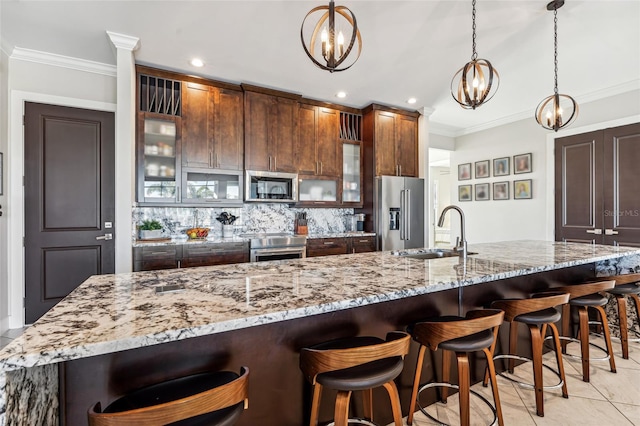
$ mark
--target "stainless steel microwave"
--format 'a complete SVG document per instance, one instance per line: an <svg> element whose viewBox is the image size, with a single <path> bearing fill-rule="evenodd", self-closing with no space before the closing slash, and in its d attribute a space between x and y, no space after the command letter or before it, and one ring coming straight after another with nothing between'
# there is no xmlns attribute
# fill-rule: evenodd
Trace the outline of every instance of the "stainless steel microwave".
<svg viewBox="0 0 640 426"><path fill-rule="evenodd" d="M247 170L245 182L245 201L254 202L269 202L294 203L298 201L298 175L293 173L268 172L262 171L253 171Z"/></svg>

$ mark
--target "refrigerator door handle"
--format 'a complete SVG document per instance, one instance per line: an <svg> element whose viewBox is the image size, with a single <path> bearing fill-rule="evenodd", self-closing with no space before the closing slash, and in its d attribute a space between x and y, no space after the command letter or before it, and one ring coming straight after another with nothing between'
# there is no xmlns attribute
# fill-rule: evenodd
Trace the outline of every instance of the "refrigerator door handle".
<svg viewBox="0 0 640 426"><path fill-rule="evenodd" d="M400 231L400 238L401 240L405 240L405 217L406 213L405 198L405 190L401 190L400 193L400 212L399 219L401 222L399 227L398 227Z"/></svg>
<svg viewBox="0 0 640 426"><path fill-rule="evenodd" d="M405 195L406 199L405 203L406 213L406 218L405 222L406 226L406 232L405 230L406 239L409 240L411 239L411 190L405 190Z"/></svg>

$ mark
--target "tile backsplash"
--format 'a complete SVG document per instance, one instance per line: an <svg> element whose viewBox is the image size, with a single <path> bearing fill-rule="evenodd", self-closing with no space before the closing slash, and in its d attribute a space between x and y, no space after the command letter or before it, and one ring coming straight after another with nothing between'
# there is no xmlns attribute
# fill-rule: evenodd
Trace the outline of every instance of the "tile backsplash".
<svg viewBox="0 0 640 426"><path fill-rule="evenodd" d="M294 221L296 212L307 212L309 234L322 234L341 233L348 230L349 217L354 213L353 208L335 208L319 209L291 208L287 205L275 203L261 203L251 204L247 203L241 208L219 208L201 207L195 208L173 207L134 207L132 216L134 232L133 238L137 238L137 226L145 220L159 220L163 225L164 229L163 234L167 237L184 235L184 230L195 226L210 228L210 236L220 236L222 232L222 224L215 219L221 212L227 212L238 217L234 223L235 234L265 232L293 232Z"/></svg>

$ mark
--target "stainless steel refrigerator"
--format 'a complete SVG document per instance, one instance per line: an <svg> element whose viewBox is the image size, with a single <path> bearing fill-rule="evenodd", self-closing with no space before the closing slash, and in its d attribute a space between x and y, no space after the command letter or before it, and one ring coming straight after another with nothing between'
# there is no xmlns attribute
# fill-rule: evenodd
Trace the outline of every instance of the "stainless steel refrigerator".
<svg viewBox="0 0 640 426"><path fill-rule="evenodd" d="M376 178L376 192L375 211L377 215L376 222L378 238L378 249L383 250L398 250L424 247L425 215L424 200L424 179L407 177L382 176Z"/></svg>

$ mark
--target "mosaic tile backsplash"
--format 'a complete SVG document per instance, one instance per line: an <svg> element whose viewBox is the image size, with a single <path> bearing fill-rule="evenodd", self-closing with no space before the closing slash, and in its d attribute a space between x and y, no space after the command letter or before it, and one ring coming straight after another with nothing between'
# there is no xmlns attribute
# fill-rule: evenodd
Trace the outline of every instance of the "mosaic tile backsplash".
<svg viewBox="0 0 640 426"><path fill-rule="evenodd" d="M234 226L234 234L251 233L266 233L284 232L293 233L295 214L302 211L307 214L309 234L329 234L349 231L349 224L350 216L355 212L350 208L313 209L297 208L291 208L287 205L274 203L260 203L258 204L246 204L241 208L216 208L134 207L132 216L134 232L133 239L137 237L137 226L145 220L159 220L163 226L163 236L168 237L184 235L184 230L193 227L205 227L210 228L210 236L220 236L222 232L222 224L215 219L221 212L227 212L237 217Z"/></svg>

